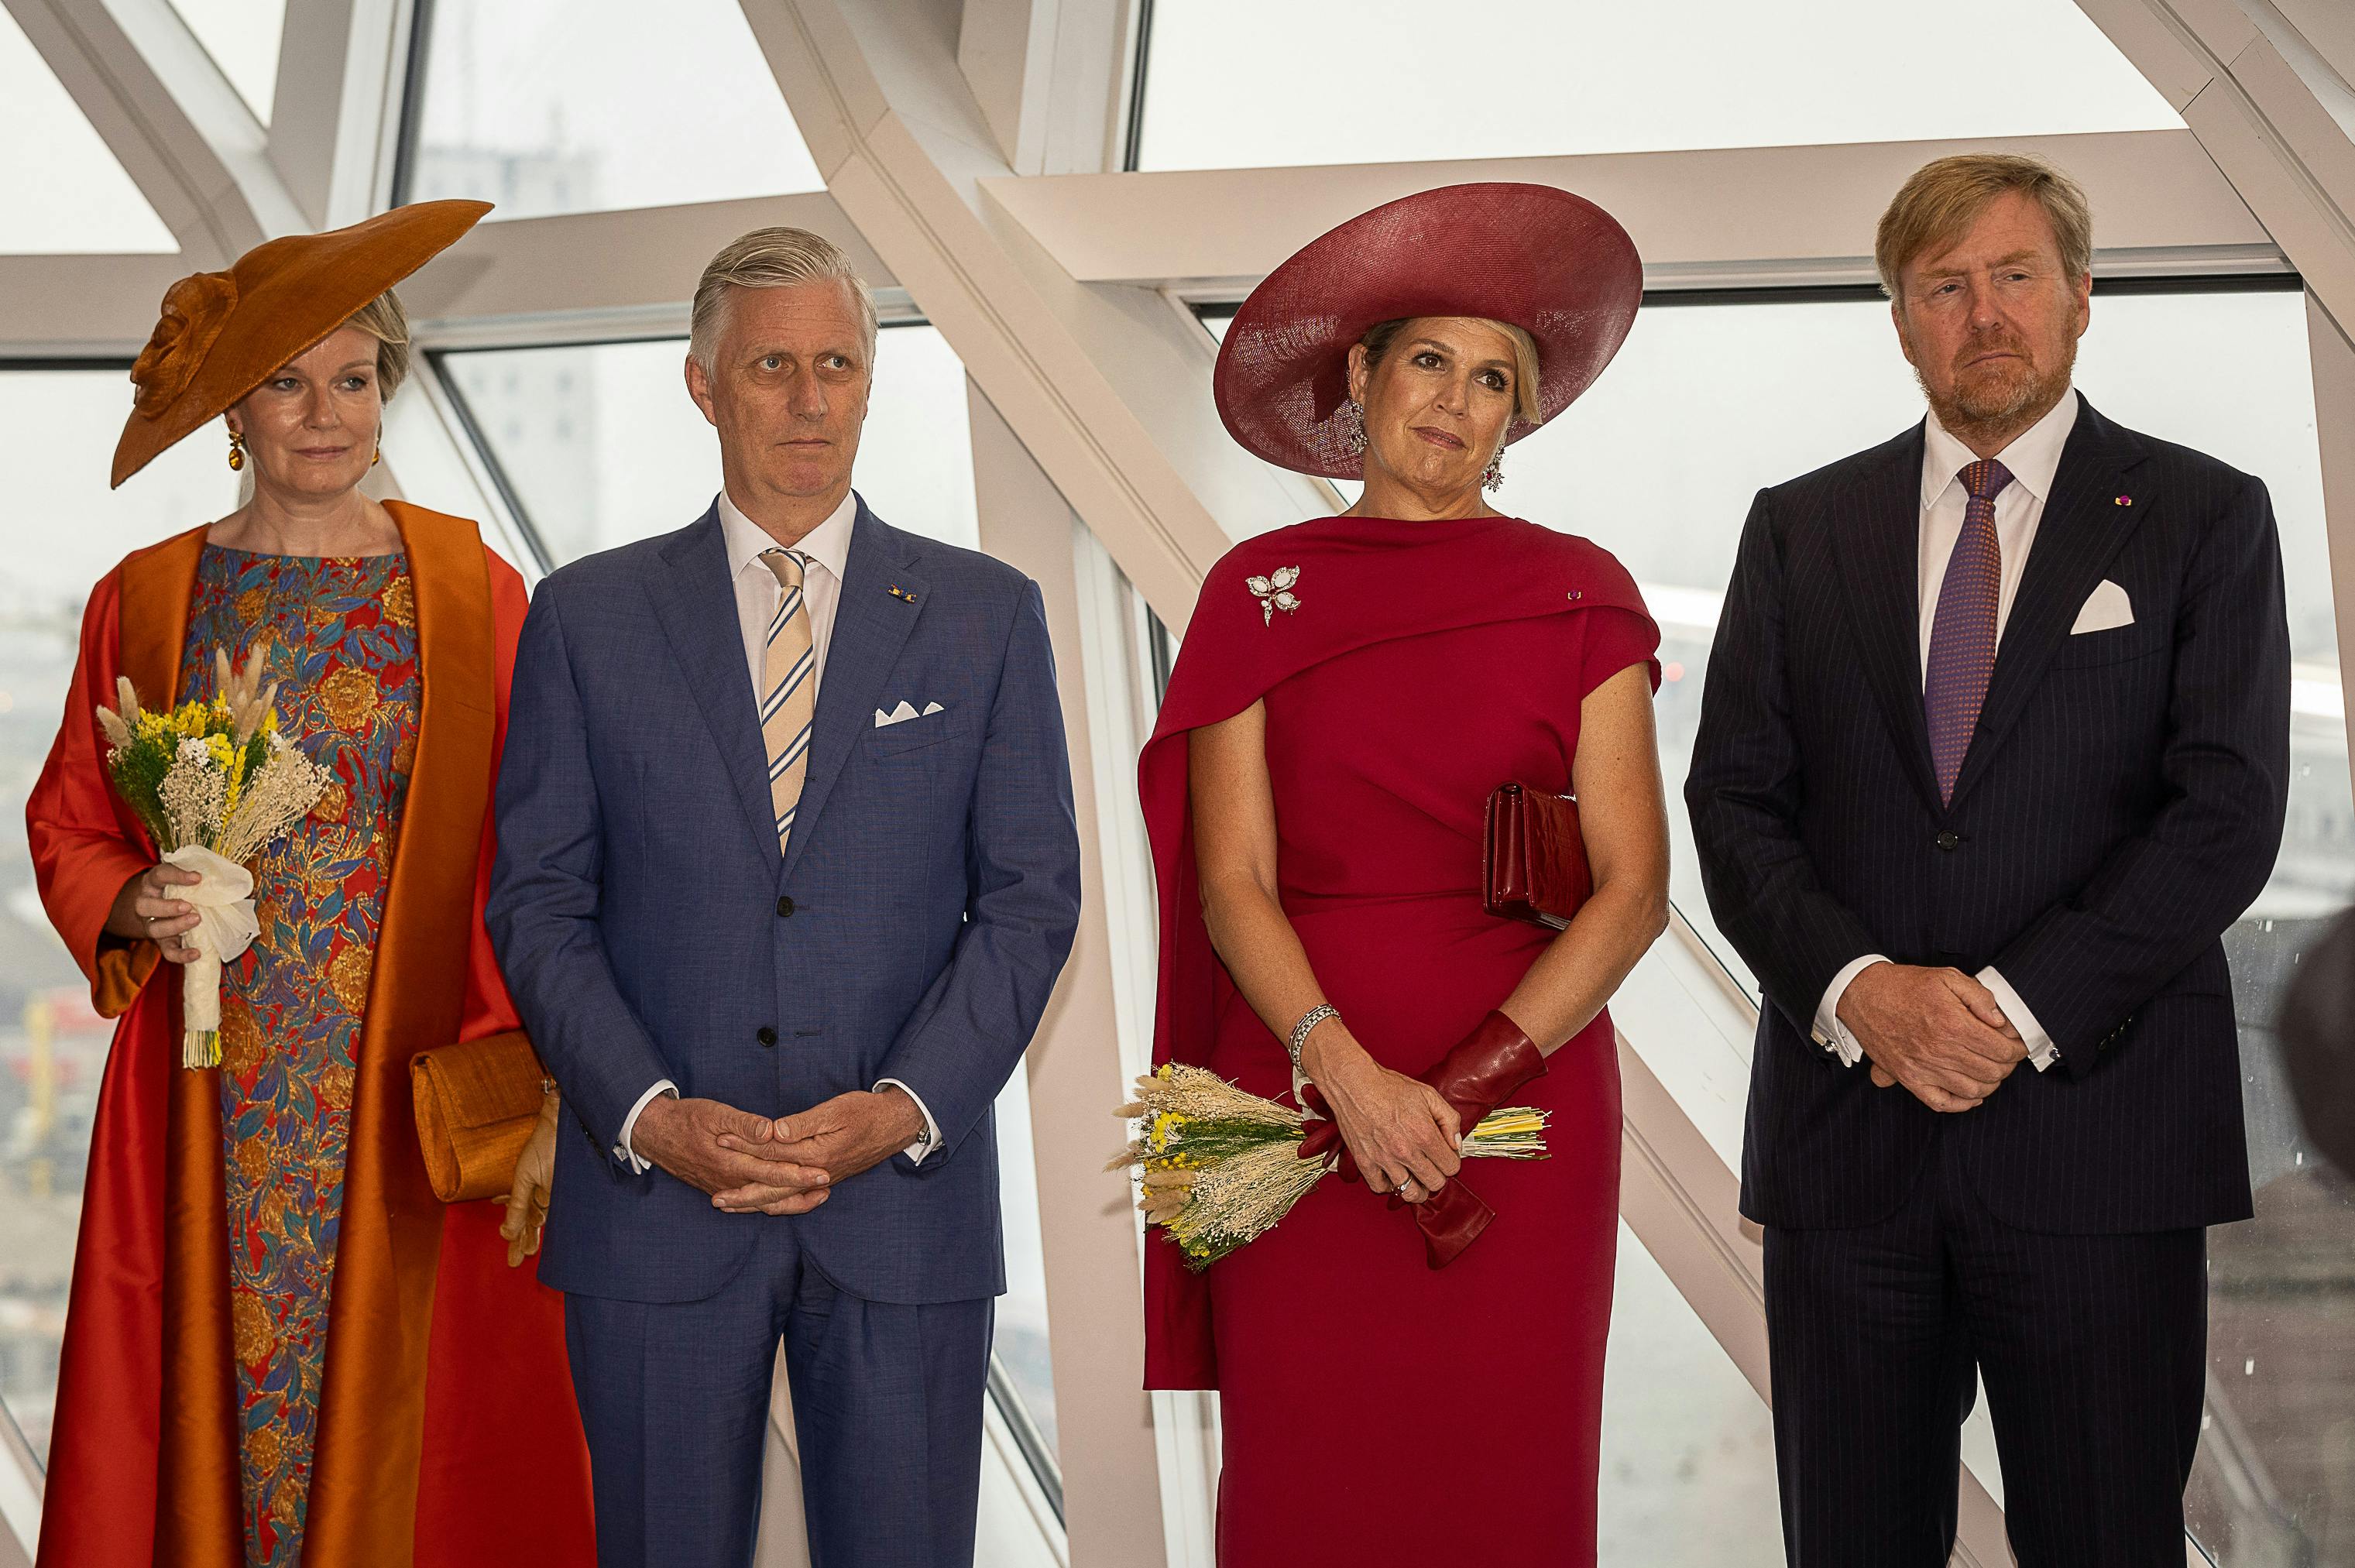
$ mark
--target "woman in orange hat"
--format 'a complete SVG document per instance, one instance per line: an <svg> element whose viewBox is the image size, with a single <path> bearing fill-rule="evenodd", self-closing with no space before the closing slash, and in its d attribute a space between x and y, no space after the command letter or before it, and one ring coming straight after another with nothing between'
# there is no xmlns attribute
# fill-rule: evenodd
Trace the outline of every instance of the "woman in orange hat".
<svg viewBox="0 0 2355 1568"><path fill-rule="evenodd" d="M30 843L47 911L90 977L98 1011L120 1019L101 1091L64 1345L40 1545L44 1567L350 1568L593 1560L587 1458L565 1366L560 1299L518 1263L536 1247L553 1117L518 1164L513 1208L435 1201L415 1133L408 1062L419 1050L517 1027L482 924L481 889L524 584L468 522L360 493L410 348L393 284L460 237L488 207L454 200L406 207L338 231L271 240L223 272L180 280L132 375L137 399L113 462L117 485L170 444L225 415L228 463L252 477L251 497L231 516L129 556L91 593L62 727L27 807ZM125 676L148 708L213 695L215 653L262 655L282 730L333 776L325 800L254 865L261 935L226 971L218 1068L180 1066L177 977L197 914L176 892L196 878L167 864L108 784L95 711Z"/></svg>
<svg viewBox="0 0 2355 1568"><path fill-rule="evenodd" d="M1244 303L1223 341L1213 388L1231 434L1281 466L1364 483L1349 511L1254 537L1209 572L1140 771L1160 893L1161 965L1155 1058L1203 1065L1266 1097L1300 1093L1345 1179L1320 1183L1272 1231L1197 1275L1171 1244L1147 1243L1147 1387L1220 1389L1223 1452L1217 1544L1221 1568L1359 1568L1504 1557L1565 1567L1594 1563L1601 1395L1616 1236L1620 1111L1615 1041L1604 1003L1665 924L1668 837L1650 713L1658 634L1625 570L1596 544L1490 508L1507 443L1540 427L1587 389L1625 339L1642 290L1636 250L1610 215L1566 191L1486 183L1421 193L1353 219L1285 261ZM1502 918L1484 906L1484 814L1504 784L1578 801L1578 841L1593 886L1563 930ZM1546 1160L1458 1162L1457 1136L1507 1104L1550 1112Z"/></svg>

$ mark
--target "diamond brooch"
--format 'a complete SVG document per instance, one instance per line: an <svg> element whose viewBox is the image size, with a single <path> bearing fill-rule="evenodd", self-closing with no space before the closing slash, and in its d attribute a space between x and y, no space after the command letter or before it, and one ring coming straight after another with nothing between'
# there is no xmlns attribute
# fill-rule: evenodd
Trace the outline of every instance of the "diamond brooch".
<svg viewBox="0 0 2355 1568"><path fill-rule="evenodd" d="M1299 579L1301 569L1296 565L1278 568L1268 576L1252 575L1247 578L1246 586L1261 603L1264 624L1272 624L1273 613L1278 610L1290 613L1297 611L1302 601L1291 591Z"/></svg>

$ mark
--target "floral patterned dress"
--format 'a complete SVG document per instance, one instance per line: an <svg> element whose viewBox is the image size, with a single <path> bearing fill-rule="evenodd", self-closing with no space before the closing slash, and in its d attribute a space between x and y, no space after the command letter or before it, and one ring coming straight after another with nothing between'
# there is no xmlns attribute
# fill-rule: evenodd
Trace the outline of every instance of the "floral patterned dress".
<svg viewBox="0 0 2355 1568"><path fill-rule="evenodd" d="M183 697L211 697L216 647L241 662L254 646L266 646L266 678L278 680L281 729L335 775L326 798L256 865L260 937L225 976L220 1083L246 1560L258 1568L294 1568L300 1560L321 1396L355 1072L371 966L415 752L421 695L412 587L403 555L351 559L269 556L208 546L200 561L180 680Z"/></svg>

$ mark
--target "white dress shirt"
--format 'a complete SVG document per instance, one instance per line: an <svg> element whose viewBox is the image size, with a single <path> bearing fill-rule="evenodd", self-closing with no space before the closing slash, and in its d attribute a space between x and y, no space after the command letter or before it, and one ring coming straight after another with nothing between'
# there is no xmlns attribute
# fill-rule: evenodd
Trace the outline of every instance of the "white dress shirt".
<svg viewBox="0 0 2355 1568"><path fill-rule="evenodd" d="M758 705L770 624L783 595L783 584L760 557L779 542L745 515L722 490L717 501L753 700ZM825 520L792 548L806 559L803 591L812 635L814 690L821 686L849 551L858 499L851 492ZM613 1155L642 1174L649 1166L635 1154L631 1138L641 1112L658 1093L677 1093L676 1083L666 1079L656 1082L635 1103L623 1125ZM915 1104L924 1120L924 1136L903 1152L919 1164L940 1142L939 1126L914 1089L896 1079L883 1079L874 1088L898 1087Z"/></svg>
<svg viewBox="0 0 2355 1568"><path fill-rule="evenodd" d="M2013 478L1995 500L2001 571L1997 625L1998 641L2009 618L2068 436L2076 423L2081 400L2073 389L2042 418L1997 455ZM1934 412L1927 416L1921 493L1918 557L1919 645L1925 686L1929 654L1941 586L1966 517L1968 497L1959 475L1979 456L1943 427ZM1827 988L1814 1019L1816 1040L1850 1067L1861 1061L1862 1047L1838 1016L1838 1004L1856 976L1873 964L1891 962L1881 954L1865 954L1842 967ZM2058 1060L2055 1046L2011 985L1990 965L1976 977L1992 992L2006 1019L2019 1031L2033 1067L2043 1072Z"/></svg>

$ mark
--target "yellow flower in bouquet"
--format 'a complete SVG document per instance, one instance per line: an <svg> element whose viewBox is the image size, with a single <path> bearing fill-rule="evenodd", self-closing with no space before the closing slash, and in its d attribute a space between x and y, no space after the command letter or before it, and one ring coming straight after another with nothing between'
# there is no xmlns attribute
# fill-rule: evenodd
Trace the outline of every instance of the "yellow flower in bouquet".
<svg viewBox="0 0 2355 1568"><path fill-rule="evenodd" d="M1140 1210L1185 1253L1188 1267L1199 1272L1273 1229L1335 1165L1335 1158L1304 1159L1299 1154L1314 1118L1282 1103L1249 1093L1207 1069L1168 1062L1137 1083L1137 1099L1117 1112L1134 1124L1134 1140L1107 1168L1137 1171ZM1540 1159L1547 1157L1544 1135L1550 1114L1531 1107L1505 1107L1490 1114L1462 1136L1463 1157Z"/></svg>
<svg viewBox="0 0 2355 1568"><path fill-rule="evenodd" d="M183 967L184 1065L194 1068L218 1064L222 965L242 955L259 932L248 862L304 816L322 796L331 777L280 736L273 705L278 687L261 687L262 652L257 648L242 670L233 669L225 652L215 652L216 699L186 702L167 712L144 710L128 678L117 679L119 710L99 707L97 717L110 744L106 766L114 787L158 845L164 861L198 874L198 882L176 888L175 896L196 906L200 924L182 938L199 956Z"/></svg>

